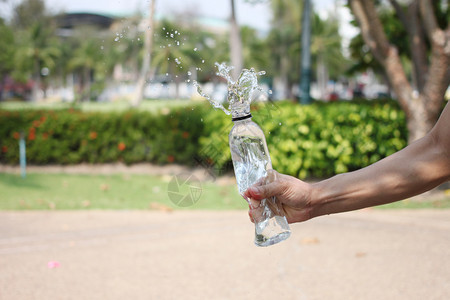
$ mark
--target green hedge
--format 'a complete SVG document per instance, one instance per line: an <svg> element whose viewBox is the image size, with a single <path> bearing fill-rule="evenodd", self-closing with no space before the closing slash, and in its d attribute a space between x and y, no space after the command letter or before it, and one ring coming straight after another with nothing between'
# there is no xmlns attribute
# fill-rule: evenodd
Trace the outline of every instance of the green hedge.
<svg viewBox="0 0 450 300"><path fill-rule="evenodd" d="M32 164L54 164L101 163L120 161L129 164L139 162L150 162L159 164L176 163L188 165L200 164L207 168L214 168L214 173L230 170L230 154L228 146L228 133L232 126L230 117L204 104L190 107L167 109L154 113L133 110L117 113L88 113L75 110L9 111L0 111L0 164L19 164L18 140L22 131L27 143L27 161ZM405 116L394 101L352 103L354 102L321 103L305 106L284 102L255 104L253 108L254 119L263 129L266 134L274 168L281 172L301 177L323 177L363 167L397 151L406 145Z"/></svg>
<svg viewBox="0 0 450 300"><path fill-rule="evenodd" d="M0 111L0 133L2 150L0 156L0 163L17 164L19 160L18 137L23 132L27 142L27 161L32 164L75 164L83 162L94 163L101 163L121 161L128 164L145 161L162 164L171 162L186 164L192 163L192 157L199 147L198 142L199 136L203 130L202 122L191 122L190 119L200 119L199 113L195 110L177 110L156 114L146 112L132 111L121 113L89 113L72 110L46 111L20 111L14 112Z"/></svg>

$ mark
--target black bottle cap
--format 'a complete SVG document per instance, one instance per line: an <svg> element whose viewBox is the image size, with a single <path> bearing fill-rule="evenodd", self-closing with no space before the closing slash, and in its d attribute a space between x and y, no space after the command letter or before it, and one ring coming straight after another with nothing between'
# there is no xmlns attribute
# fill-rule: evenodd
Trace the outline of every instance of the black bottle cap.
<svg viewBox="0 0 450 300"><path fill-rule="evenodd" d="M232 121L238 121L250 118L253 116L250 114L240 117L232 118Z"/></svg>

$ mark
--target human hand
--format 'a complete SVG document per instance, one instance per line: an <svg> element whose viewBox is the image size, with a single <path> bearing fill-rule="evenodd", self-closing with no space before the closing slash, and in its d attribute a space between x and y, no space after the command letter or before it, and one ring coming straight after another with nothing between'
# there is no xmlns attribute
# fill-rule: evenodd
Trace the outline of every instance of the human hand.
<svg viewBox="0 0 450 300"><path fill-rule="evenodd" d="M312 187L311 185L296 178L288 175L281 174L273 170L269 170L268 175L260 180L245 191L243 197L249 201L249 214L250 218L254 223L254 216L257 216L257 210L260 205L260 201L274 196L280 204L280 206L287 219L288 223L292 223L305 221L313 217L312 212L312 205L311 201L312 197Z"/></svg>

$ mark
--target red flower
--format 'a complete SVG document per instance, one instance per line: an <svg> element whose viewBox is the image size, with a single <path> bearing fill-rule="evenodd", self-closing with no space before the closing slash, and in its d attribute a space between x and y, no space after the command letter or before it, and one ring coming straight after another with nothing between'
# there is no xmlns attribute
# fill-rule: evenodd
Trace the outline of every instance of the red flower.
<svg viewBox="0 0 450 300"><path fill-rule="evenodd" d="M28 136L28 140L32 141L35 140L36 137L34 132L30 132Z"/></svg>
<svg viewBox="0 0 450 300"><path fill-rule="evenodd" d="M90 132L89 136L91 140L93 140L97 138L97 133L95 131L91 131L93 132Z"/></svg>
<svg viewBox="0 0 450 300"><path fill-rule="evenodd" d="M20 137L20 133L18 132L14 132L12 136L13 136L14 139L18 140Z"/></svg>
<svg viewBox="0 0 450 300"><path fill-rule="evenodd" d="M45 132L42 134L42 138L45 140L48 139L49 135L47 132Z"/></svg>
<svg viewBox="0 0 450 300"><path fill-rule="evenodd" d="M34 122L33 120L33 126L35 127L39 127L40 125L40 121L39 120L35 120Z"/></svg>
<svg viewBox="0 0 450 300"><path fill-rule="evenodd" d="M182 133L182 137L185 139L187 139L189 136L189 132L186 132L186 131Z"/></svg>
<svg viewBox="0 0 450 300"><path fill-rule="evenodd" d="M45 122L47 117L45 116L41 116L40 120L41 122L41 123Z"/></svg>
<svg viewBox="0 0 450 300"><path fill-rule="evenodd" d="M118 149L119 151L123 151L127 148L126 147L125 143L121 142L118 144Z"/></svg>
<svg viewBox="0 0 450 300"><path fill-rule="evenodd" d="M35 132L35 128L33 127L32 126L29 130L28 140L32 141L35 140L36 137Z"/></svg>
<svg viewBox="0 0 450 300"><path fill-rule="evenodd" d="M8 151L8 147L6 146L2 146L2 153L6 153Z"/></svg>
<svg viewBox="0 0 450 300"><path fill-rule="evenodd" d="M168 155L167 160L169 163L173 163L175 161L175 157L172 155Z"/></svg>

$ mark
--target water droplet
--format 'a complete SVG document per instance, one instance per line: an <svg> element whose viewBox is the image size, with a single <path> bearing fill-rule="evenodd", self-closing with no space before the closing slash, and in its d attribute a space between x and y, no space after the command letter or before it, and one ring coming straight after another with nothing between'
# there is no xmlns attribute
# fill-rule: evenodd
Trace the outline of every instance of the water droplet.
<svg viewBox="0 0 450 300"><path fill-rule="evenodd" d="M172 39L174 36L174 34L171 33L170 36Z"/></svg>
<svg viewBox="0 0 450 300"><path fill-rule="evenodd" d="M187 73L188 76L191 76L192 74L189 70Z"/></svg>
<svg viewBox="0 0 450 300"><path fill-rule="evenodd" d="M177 34L178 32L176 29L174 33Z"/></svg>
<svg viewBox="0 0 450 300"><path fill-rule="evenodd" d="M202 63L206 62L204 61L206 60L202 60Z"/></svg>
<svg viewBox="0 0 450 300"><path fill-rule="evenodd" d="M120 38L118 37L117 37L114 39L116 42L119 41Z"/></svg>

